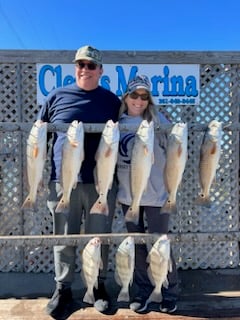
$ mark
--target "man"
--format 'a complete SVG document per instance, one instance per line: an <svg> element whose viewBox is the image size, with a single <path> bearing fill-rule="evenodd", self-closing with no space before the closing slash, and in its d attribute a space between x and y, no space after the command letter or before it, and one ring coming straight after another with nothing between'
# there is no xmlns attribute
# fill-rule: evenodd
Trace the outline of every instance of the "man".
<svg viewBox="0 0 240 320"><path fill-rule="evenodd" d="M99 85L99 80L103 72L102 61L102 56L100 51L90 46L84 46L77 51L74 59L75 69L76 83L67 86L62 88L55 89L49 96L40 111L38 118L50 123L71 123L74 119L86 123L105 123L110 119L117 122L119 109L121 103L117 96ZM85 133L84 148L84 159L80 170L77 187L71 192L70 207L67 213L56 213L55 210L62 193L60 182L62 157L62 148L66 133L60 132L55 132L53 138L53 143L51 160L52 168L49 189L48 206L53 218L53 232L58 235L67 234L79 234L83 212L85 215L85 233L107 233L111 232L112 220L115 207L115 197L116 193L113 187L108 196L109 207L110 211L108 216L101 214L89 214L90 209L98 197L95 187L93 171L95 166L95 154L101 137L101 133ZM73 301L71 287L74 278L75 266L76 248L69 246L54 246L54 253L55 273L56 289L47 306L47 313L56 319L60 319L65 318L70 312ZM106 277L108 260L108 246L103 246L102 250L103 268L100 272L98 283L98 290L94 289L95 302L94 306L101 312L105 311L108 307L109 301L107 293L105 289L104 281Z"/></svg>

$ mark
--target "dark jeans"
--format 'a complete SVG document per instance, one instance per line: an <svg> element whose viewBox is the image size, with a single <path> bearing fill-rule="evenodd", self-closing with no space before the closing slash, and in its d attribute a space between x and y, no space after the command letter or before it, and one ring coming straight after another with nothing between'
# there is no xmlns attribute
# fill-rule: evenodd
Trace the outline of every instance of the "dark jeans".
<svg viewBox="0 0 240 320"><path fill-rule="evenodd" d="M133 233L145 233L144 220L144 214L145 212L148 231L150 233L168 234L169 217L169 213L160 213L160 207L154 207L146 206L144 207L140 207L140 213L138 226L131 222L127 222L126 225L128 232ZM148 253L147 246L144 244L136 244L135 261L134 281L137 285L139 287L139 291L138 295L146 299L152 291L153 287L148 277L147 272L148 264L146 261ZM163 299L173 300L177 300L178 294L178 276L175 261L171 250L172 267L172 271L168 273L168 280L169 284L168 288L162 288ZM126 213L129 206L122 204L123 213Z"/></svg>

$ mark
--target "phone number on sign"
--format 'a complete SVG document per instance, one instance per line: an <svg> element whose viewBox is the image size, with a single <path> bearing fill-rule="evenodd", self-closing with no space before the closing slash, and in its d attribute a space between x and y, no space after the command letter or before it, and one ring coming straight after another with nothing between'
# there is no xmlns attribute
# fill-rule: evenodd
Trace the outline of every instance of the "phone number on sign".
<svg viewBox="0 0 240 320"><path fill-rule="evenodd" d="M169 98L171 99L164 98L166 99L163 98L159 99L159 104L195 104L195 99L191 98L189 99L185 98L179 99L181 98Z"/></svg>

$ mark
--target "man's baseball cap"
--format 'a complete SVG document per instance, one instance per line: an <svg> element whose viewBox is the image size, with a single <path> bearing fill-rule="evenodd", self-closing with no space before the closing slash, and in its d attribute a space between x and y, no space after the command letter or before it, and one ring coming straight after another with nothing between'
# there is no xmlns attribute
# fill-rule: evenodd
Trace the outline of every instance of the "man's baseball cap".
<svg viewBox="0 0 240 320"><path fill-rule="evenodd" d="M74 62L81 60L87 60L91 61L96 64L99 65L103 64L102 63L102 55L100 51L95 48L91 46L87 45L88 46L84 46L78 49L76 53L75 58L73 61Z"/></svg>

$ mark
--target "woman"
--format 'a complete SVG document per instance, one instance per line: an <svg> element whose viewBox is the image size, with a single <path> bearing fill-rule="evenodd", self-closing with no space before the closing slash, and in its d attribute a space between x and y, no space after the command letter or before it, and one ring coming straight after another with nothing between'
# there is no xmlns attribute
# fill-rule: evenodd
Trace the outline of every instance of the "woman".
<svg viewBox="0 0 240 320"><path fill-rule="evenodd" d="M154 162L152 166L147 188L143 194L140 204L140 208L139 221L137 225L132 222L125 222L128 232L145 233L144 220L144 212L146 217L148 233L161 233L166 234L168 231L169 213L160 213L160 210L167 198L167 193L165 188L163 175L165 160L166 136L161 133L155 134L154 143ZM149 122L152 121L158 126L162 123L170 123L163 114L157 111L154 105L150 90L150 84L149 79L145 75L137 76L128 83L126 92L122 98L122 104L120 108L119 124L139 126L144 118ZM135 132L125 132L121 131L119 154L117 166L117 172L119 183L119 188L117 198L122 207L124 215L132 202L130 180L131 156L134 140ZM148 252L146 245L136 244L135 260L134 283L136 283L139 289L129 308L137 312L145 310L147 306L145 306L146 301L153 289L153 287L148 277L147 272L148 265L146 261ZM162 288L163 299L160 306L161 312L171 313L175 311L177 307L176 304L178 292L178 287L177 272L175 262L172 256L172 264L173 268L171 273L168 273L168 278L169 284L168 289Z"/></svg>

